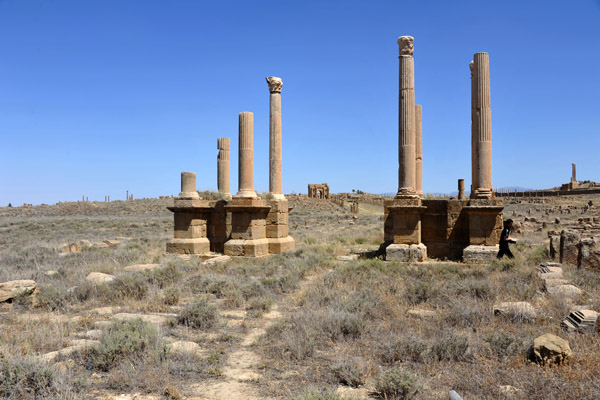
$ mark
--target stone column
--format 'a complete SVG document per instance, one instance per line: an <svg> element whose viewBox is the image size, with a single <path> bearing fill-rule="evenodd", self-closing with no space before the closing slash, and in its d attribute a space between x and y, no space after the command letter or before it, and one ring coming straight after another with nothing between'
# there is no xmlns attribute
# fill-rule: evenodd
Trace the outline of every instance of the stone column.
<svg viewBox="0 0 600 400"><path fill-rule="evenodd" d="M270 141L269 164L269 190L274 199L284 199L282 192L282 134L281 111L281 96L282 82L281 78L275 77L267 77L266 80L268 84L270 93L270 122L269 127Z"/></svg>
<svg viewBox="0 0 600 400"><path fill-rule="evenodd" d="M577 181L576 174L576 165L574 162L572 165L572 176L571 180L573 181Z"/></svg>
<svg viewBox="0 0 600 400"><path fill-rule="evenodd" d="M458 199L461 200L465 198L465 192L464 179L458 179Z"/></svg>
<svg viewBox="0 0 600 400"><path fill-rule="evenodd" d="M416 151L415 169L416 191L420 198L424 198L422 186L422 169L423 165L422 144L422 105L415 105L415 118L416 136L416 140L415 153Z"/></svg>
<svg viewBox="0 0 600 400"><path fill-rule="evenodd" d="M419 198L416 189L416 163L415 106L414 83L414 68L413 49L414 39L410 36L403 36L398 38L399 52L399 175L399 186L396 198Z"/></svg>
<svg viewBox="0 0 600 400"><path fill-rule="evenodd" d="M196 190L196 174L192 172L181 172L181 192L179 193L178 198L193 199L198 199L200 198Z"/></svg>
<svg viewBox="0 0 600 400"><path fill-rule="evenodd" d="M471 145L472 167L471 190L470 197L475 199L475 189L478 188L478 164L477 151L478 125L476 121L476 115L475 108L476 102L477 86L475 74L475 65L473 60L469 64L471 79L471 122L472 120L471 129Z"/></svg>
<svg viewBox="0 0 600 400"><path fill-rule="evenodd" d="M239 167L238 178L239 182L236 197L243 198L256 198L258 197L254 189L253 168L253 113L249 112L243 112L239 114Z"/></svg>
<svg viewBox="0 0 600 400"><path fill-rule="evenodd" d="M230 138L226 137L222 137L217 139L217 147L219 151L217 159L217 176L218 192L228 197L230 196Z"/></svg>
<svg viewBox="0 0 600 400"><path fill-rule="evenodd" d="M479 198L488 199L493 197L492 180L492 142L490 92L489 63L489 57L488 53L474 53L474 75L475 83L473 105L474 103L474 122L476 126L477 135L475 139L477 164L477 186L474 187L475 191L475 198Z"/></svg>

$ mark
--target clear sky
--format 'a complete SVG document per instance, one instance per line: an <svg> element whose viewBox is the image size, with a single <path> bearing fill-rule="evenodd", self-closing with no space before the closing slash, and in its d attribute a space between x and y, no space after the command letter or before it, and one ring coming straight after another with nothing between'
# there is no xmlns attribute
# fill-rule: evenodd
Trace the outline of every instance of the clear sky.
<svg viewBox="0 0 600 400"><path fill-rule="evenodd" d="M231 190L237 192L238 113L251 110L255 118L255 190L268 191L268 130L269 96L265 76L282 77L283 159L283 193L306 192L307 183L329 182L332 192L360 190L376 193L397 191L398 36L415 36L415 101L423 106L424 192L455 192L458 177L470 185L470 76L468 64L475 52L490 53L494 187L548 188L570 181L571 163L578 163L578 178L600 181L600 0L396 1L312 1L0 0L0 205L79 200L83 194L91 200L124 199L127 189L137 198L179 193L180 171L197 172L198 189L216 190L216 137L231 137Z"/></svg>

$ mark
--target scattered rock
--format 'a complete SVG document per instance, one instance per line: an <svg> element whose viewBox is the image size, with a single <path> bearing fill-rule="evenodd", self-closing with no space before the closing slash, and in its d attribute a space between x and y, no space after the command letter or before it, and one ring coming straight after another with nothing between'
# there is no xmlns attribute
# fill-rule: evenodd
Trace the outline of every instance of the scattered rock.
<svg viewBox="0 0 600 400"><path fill-rule="evenodd" d="M578 253L579 249L580 235L577 231L571 230L564 230L561 232L560 245L560 262L564 264L571 265L577 265Z"/></svg>
<svg viewBox="0 0 600 400"><path fill-rule="evenodd" d="M584 292L576 286L569 284L565 285L561 285L550 287L547 290L548 293L553 296L562 297L566 299L573 299L578 297Z"/></svg>
<svg viewBox="0 0 600 400"><path fill-rule="evenodd" d="M534 362L545 366L554 365L561 365L567 363L572 356L572 353L568 341L565 340L553 334L548 333L534 339L534 343L529 352L529 359Z"/></svg>
<svg viewBox="0 0 600 400"><path fill-rule="evenodd" d="M139 272L153 270L158 268L162 265L158 264L138 264L134 265L131 265L124 268L124 270L132 272Z"/></svg>
<svg viewBox="0 0 600 400"><path fill-rule="evenodd" d="M45 272L46 275L50 277L57 275L59 272L55 270L49 270Z"/></svg>
<svg viewBox="0 0 600 400"><path fill-rule="evenodd" d="M115 279L116 278L112 275L106 274L98 272L92 272L86 276L86 280L96 284L108 283Z"/></svg>
<svg viewBox="0 0 600 400"><path fill-rule="evenodd" d="M589 309L585 310L572 311L568 317L561 322L561 327L566 330L572 332L589 333L593 333L596 329L596 324L598 317L598 312Z"/></svg>
<svg viewBox="0 0 600 400"><path fill-rule="evenodd" d="M75 361L71 359L54 363L53 366L54 370L60 374L67 374L69 370L71 370L75 365Z"/></svg>
<svg viewBox="0 0 600 400"><path fill-rule="evenodd" d="M74 353L78 352L89 347L97 346L101 343L96 340L73 340L74 344L60 350L47 353L41 356L42 359L48 362L52 362L59 357L67 357Z"/></svg>
<svg viewBox="0 0 600 400"><path fill-rule="evenodd" d="M223 263L227 262L231 260L231 257L226 255L219 255L221 256L212 257L208 259L203 262L203 265L210 265L214 264Z"/></svg>
<svg viewBox="0 0 600 400"><path fill-rule="evenodd" d="M99 243L94 243L93 246L95 248L108 248L109 246L109 245L103 242L97 242Z"/></svg>
<svg viewBox="0 0 600 400"><path fill-rule="evenodd" d="M351 255L344 255L338 256L335 258L339 261L350 261L359 259L357 254L353 254Z"/></svg>
<svg viewBox="0 0 600 400"><path fill-rule="evenodd" d="M35 281L31 280L15 280L2 283L0 283L0 302L10 300L21 294L32 294L36 287Z"/></svg>
<svg viewBox="0 0 600 400"><path fill-rule="evenodd" d="M88 330L85 334L85 336L89 339L94 340L98 340L102 338L104 334L104 331L100 329L91 329L93 330Z"/></svg>
<svg viewBox="0 0 600 400"><path fill-rule="evenodd" d="M115 247L121 245L121 242L117 240L104 240L103 242L110 247Z"/></svg>
<svg viewBox="0 0 600 400"><path fill-rule="evenodd" d="M592 238L588 238L586 239L582 239L579 245L579 251L577 263L577 267L579 268L583 267L587 268L600 270L600 240Z"/></svg>
<svg viewBox="0 0 600 400"><path fill-rule="evenodd" d="M537 313L534 307L528 302L503 302L493 306L493 311L494 315L508 317L512 319L524 319L531 320L536 319Z"/></svg>
<svg viewBox="0 0 600 400"><path fill-rule="evenodd" d="M505 396L509 398L522 398L523 394L523 390L522 390L510 385L500 385L499 388L500 392Z"/></svg>
<svg viewBox="0 0 600 400"><path fill-rule="evenodd" d="M168 345L167 347L169 351L175 354L187 356L192 357L196 357L202 355L204 352L198 344L194 342L188 341L177 341Z"/></svg>
<svg viewBox="0 0 600 400"><path fill-rule="evenodd" d="M432 310L420 309L408 309L408 314L415 317L423 319L427 319L435 317L437 314L436 312Z"/></svg>
<svg viewBox="0 0 600 400"><path fill-rule="evenodd" d="M146 322L159 326L163 326L168 324L176 318L178 314L142 314L124 313L115 314L112 318L114 320L130 320L141 319Z"/></svg>
<svg viewBox="0 0 600 400"><path fill-rule="evenodd" d="M559 278L552 278L544 279L544 277L542 277L543 283L543 290L548 291L549 288L562 285L566 285L569 284L569 281L565 279Z"/></svg>

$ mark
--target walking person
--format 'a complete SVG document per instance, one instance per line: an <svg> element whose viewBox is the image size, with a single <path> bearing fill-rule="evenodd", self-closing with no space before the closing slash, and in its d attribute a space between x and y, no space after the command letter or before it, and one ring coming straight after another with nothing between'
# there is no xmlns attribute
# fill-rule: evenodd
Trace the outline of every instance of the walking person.
<svg viewBox="0 0 600 400"><path fill-rule="evenodd" d="M509 259L513 259L515 257L510 250L509 243L516 243L516 240L510 237L510 233L512 232L513 226L513 219L509 219L504 222L504 227L501 234L499 244L500 249L497 255L497 259L502 259L504 255L507 255Z"/></svg>

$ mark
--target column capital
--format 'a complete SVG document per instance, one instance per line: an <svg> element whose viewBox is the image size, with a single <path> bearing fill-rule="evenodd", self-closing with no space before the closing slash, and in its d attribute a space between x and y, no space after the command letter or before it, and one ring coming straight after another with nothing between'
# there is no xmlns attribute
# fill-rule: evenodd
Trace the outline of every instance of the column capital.
<svg viewBox="0 0 600 400"><path fill-rule="evenodd" d="M469 65L471 76L472 79L474 77L475 65L475 64L473 60L469 62Z"/></svg>
<svg viewBox="0 0 600 400"><path fill-rule="evenodd" d="M414 48L414 38L411 36L402 36L398 38L399 51L399 55L402 56L413 56Z"/></svg>
<svg viewBox="0 0 600 400"><path fill-rule="evenodd" d="M281 93L282 87L282 83L283 85L281 78L277 77L266 77L266 80L269 87L269 91L272 93Z"/></svg>

